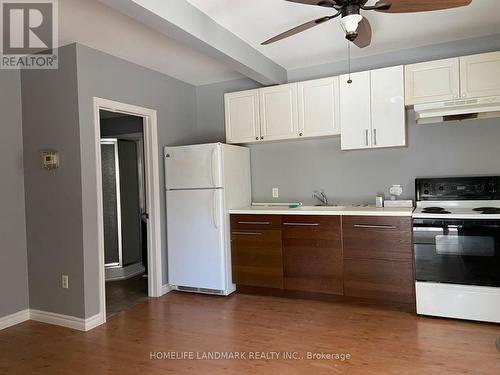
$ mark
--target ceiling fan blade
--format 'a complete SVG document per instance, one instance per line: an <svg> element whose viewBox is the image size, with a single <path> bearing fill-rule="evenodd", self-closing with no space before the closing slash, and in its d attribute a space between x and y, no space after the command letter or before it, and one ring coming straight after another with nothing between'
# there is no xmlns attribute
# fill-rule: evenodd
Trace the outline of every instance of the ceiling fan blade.
<svg viewBox="0 0 500 375"><path fill-rule="evenodd" d="M370 45L371 44L372 34L372 29L370 24L367 18L363 17L363 20L359 23L357 31L358 32L358 36L357 37L353 42L356 46L360 48L364 48Z"/></svg>
<svg viewBox="0 0 500 375"><path fill-rule="evenodd" d="M385 1L379 1L375 6L380 3L388 2L392 3L390 8L375 9L379 12L392 13L403 13L420 12L431 11L455 8L460 7L467 6L471 4L472 0L389 0Z"/></svg>
<svg viewBox="0 0 500 375"><path fill-rule="evenodd" d="M332 8L336 5L340 5L345 1L343 0L285 0L287 1L301 4L310 5L320 6L325 7Z"/></svg>
<svg viewBox="0 0 500 375"><path fill-rule="evenodd" d="M261 43L261 45L267 45L278 41L294 35L326 22L335 17L341 13L337 13L336 15L332 16L321 17L321 18L307 22L303 24L293 28Z"/></svg>

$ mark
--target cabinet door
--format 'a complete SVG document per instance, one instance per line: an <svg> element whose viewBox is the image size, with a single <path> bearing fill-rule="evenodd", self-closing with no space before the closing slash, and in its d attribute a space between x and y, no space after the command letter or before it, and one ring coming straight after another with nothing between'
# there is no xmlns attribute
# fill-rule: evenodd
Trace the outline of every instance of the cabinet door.
<svg viewBox="0 0 500 375"><path fill-rule="evenodd" d="M479 97L500 95L500 52L492 52L483 54L461 57L460 60L461 87L461 94L463 98L470 98Z"/></svg>
<svg viewBox="0 0 500 375"><path fill-rule="evenodd" d="M405 68L405 77L406 81L405 98L405 102L407 106L411 105L451 100L459 98L460 84L460 76L459 78L460 67L459 58L453 58L451 59L440 60L408 65Z"/></svg>
<svg viewBox="0 0 500 375"><path fill-rule="evenodd" d="M231 234L232 278L234 283L238 285L275 288L283 288L283 268L282 257L281 230L248 230L232 229Z"/></svg>
<svg viewBox="0 0 500 375"><path fill-rule="evenodd" d="M339 81L338 77L332 77L328 78L302 82L298 82L298 102L299 124L299 137L312 137L334 135L340 134L339 113Z"/></svg>
<svg viewBox="0 0 500 375"><path fill-rule="evenodd" d="M309 216L295 215L293 216L283 216L283 253L285 289L312 292L343 295L343 272L340 216Z"/></svg>
<svg viewBox="0 0 500 375"><path fill-rule="evenodd" d="M226 139L227 143L242 143L255 142L260 139L259 97L258 90L247 91L225 94L225 111L226 133Z"/></svg>
<svg viewBox="0 0 500 375"><path fill-rule="evenodd" d="M403 66L398 66L376 70L371 71L371 81L372 139L372 144L373 148L386 147L406 146L406 125L404 97L404 77Z"/></svg>
<svg viewBox="0 0 500 375"><path fill-rule="evenodd" d="M298 137L298 123L297 100L297 83L292 84L282 85L260 89L260 103L261 125L261 136L263 140L278 140Z"/></svg>
<svg viewBox="0 0 500 375"><path fill-rule="evenodd" d="M370 71L356 73L351 75L352 83L347 83L348 76L344 75L340 77L340 113L341 135L341 149L345 150L371 148L371 109L370 86Z"/></svg>
<svg viewBox="0 0 500 375"><path fill-rule="evenodd" d="M409 304L415 303L414 290L413 267L411 262L365 259L345 259L344 264L344 292L346 296Z"/></svg>

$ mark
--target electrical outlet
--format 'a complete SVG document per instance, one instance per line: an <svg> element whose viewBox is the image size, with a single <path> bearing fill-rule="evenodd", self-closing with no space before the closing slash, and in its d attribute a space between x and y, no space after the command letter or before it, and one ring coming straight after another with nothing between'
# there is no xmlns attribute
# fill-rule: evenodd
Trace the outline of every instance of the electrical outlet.
<svg viewBox="0 0 500 375"><path fill-rule="evenodd" d="M67 289L69 288L69 277L66 275L62 275L62 288Z"/></svg>
<svg viewBox="0 0 500 375"><path fill-rule="evenodd" d="M277 188L273 188L272 191L272 197L275 198L279 198L279 189Z"/></svg>

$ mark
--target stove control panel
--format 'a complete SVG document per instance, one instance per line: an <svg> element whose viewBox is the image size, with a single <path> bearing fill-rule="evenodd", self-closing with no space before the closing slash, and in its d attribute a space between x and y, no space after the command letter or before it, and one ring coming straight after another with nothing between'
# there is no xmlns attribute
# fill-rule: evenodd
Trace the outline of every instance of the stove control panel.
<svg viewBox="0 0 500 375"><path fill-rule="evenodd" d="M467 177L445 178L426 178L416 179L415 184L415 195L417 201L436 200L436 201L457 200L500 200L500 176L490 176L488 177Z"/></svg>

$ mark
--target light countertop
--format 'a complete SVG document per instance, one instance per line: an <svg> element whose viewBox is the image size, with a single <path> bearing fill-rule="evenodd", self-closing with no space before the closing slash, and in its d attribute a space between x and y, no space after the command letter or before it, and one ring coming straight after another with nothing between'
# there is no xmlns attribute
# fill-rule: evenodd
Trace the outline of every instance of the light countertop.
<svg viewBox="0 0 500 375"><path fill-rule="evenodd" d="M411 216L414 208L377 208L374 206L300 206L296 208L288 208L285 206L252 206L239 209L228 210L230 214L264 214L287 215L336 215L353 216L357 215L362 216Z"/></svg>

